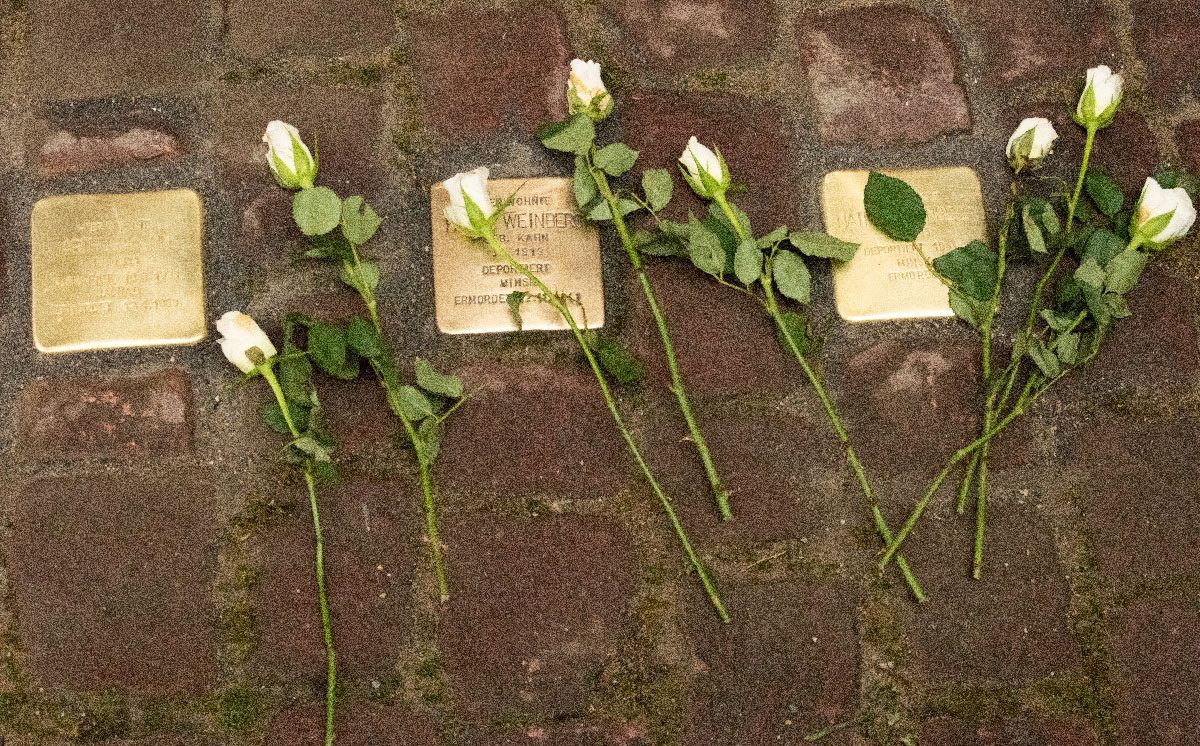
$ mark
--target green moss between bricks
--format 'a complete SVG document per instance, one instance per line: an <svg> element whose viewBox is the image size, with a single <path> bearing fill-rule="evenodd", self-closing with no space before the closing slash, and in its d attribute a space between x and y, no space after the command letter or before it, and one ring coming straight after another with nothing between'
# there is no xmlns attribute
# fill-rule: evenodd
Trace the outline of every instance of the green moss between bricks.
<svg viewBox="0 0 1200 746"><path fill-rule="evenodd" d="M129 706L124 696L118 693L106 693L84 705L82 714L76 719L72 729L73 738L85 742L94 742L129 735L132 728Z"/></svg>
<svg viewBox="0 0 1200 746"><path fill-rule="evenodd" d="M222 726L234 732L244 732L256 728L264 717L268 709L265 699L259 692L247 687L234 687L224 691L213 700L209 708L218 718Z"/></svg>

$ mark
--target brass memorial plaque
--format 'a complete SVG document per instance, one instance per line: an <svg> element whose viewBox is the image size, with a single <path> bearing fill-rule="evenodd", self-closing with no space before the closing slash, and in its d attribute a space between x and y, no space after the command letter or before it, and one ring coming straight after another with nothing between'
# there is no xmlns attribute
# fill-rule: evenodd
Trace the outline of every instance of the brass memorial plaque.
<svg viewBox="0 0 1200 746"><path fill-rule="evenodd" d="M849 262L834 264L833 277L837 310L844 319L856 322L908 318L952 316L947 288L927 267L919 252L910 244L891 240L875 228L865 216L864 193L869 171L833 171L824 178L822 194L823 215L827 232L840 239L861 244L856 256ZM926 226L916 242L930 260L977 239L986 241L986 227L980 182L974 171L966 167L943 168L882 171L888 175L902 179L915 189L924 201L927 214Z"/></svg>
<svg viewBox="0 0 1200 746"><path fill-rule="evenodd" d="M49 196L34 204L31 217L32 269L32 319L34 344L39 351L53 353L98 349L195 343L205 337L204 292L202 273L203 210L199 195L190 189L141 193Z"/></svg>
<svg viewBox="0 0 1200 746"><path fill-rule="evenodd" d="M546 178L490 180L489 186L492 197L501 200L516 191L515 202L507 209L497 228L497 235L515 259L524 263L555 292L566 292L571 299L571 308L579 324L598 329L605 322L598 231L578 215L570 178ZM537 288L502 261L497 260L483 241L468 239L444 219L444 208L450 203L447 191L438 183L431 190L435 314L439 330L451 334L505 332L518 330L507 304L508 295L516 290L530 293L521 308L522 328L528 330L558 330L570 328L552 306L539 298Z"/></svg>

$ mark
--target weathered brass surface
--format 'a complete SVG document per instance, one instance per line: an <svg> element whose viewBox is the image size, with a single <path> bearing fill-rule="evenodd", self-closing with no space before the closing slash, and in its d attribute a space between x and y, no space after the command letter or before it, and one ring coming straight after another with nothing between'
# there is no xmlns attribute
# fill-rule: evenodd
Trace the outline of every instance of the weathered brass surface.
<svg viewBox="0 0 1200 746"><path fill-rule="evenodd" d="M863 198L869 171L833 171L824 178L822 194L823 213L827 232L837 238L862 244L852 261L836 265L833 272L835 298L838 313L849 322L951 316L947 287L927 267L920 254L911 244L891 240L875 228L866 217ZM927 223L917 242L928 258L932 259L975 240L986 240L986 224L979 179L972 169L964 167L888 170L882 173L902 179L915 189L925 202Z"/></svg>
<svg viewBox="0 0 1200 746"><path fill-rule="evenodd" d="M202 257L203 209L199 195L188 188L157 192L52 196L35 203L31 215L33 340L38 351L52 353L115 348L197 343L206 335Z"/></svg>
<svg viewBox="0 0 1200 746"><path fill-rule="evenodd" d="M497 226L497 235L515 259L524 263L555 292L569 294L572 311L581 325L596 329L604 324L604 305L598 231L578 215L570 179L548 177L525 179L501 179L489 181L490 194L499 200L516 191L516 198ZM483 241L467 239L444 219L444 208L450 203L447 191L438 183L431 190L435 314L439 330L449 334L508 332L518 329L507 305L507 295L516 290L530 293L521 310L524 330L557 330L570 328L549 304L537 298L537 288L502 261L496 259Z"/></svg>

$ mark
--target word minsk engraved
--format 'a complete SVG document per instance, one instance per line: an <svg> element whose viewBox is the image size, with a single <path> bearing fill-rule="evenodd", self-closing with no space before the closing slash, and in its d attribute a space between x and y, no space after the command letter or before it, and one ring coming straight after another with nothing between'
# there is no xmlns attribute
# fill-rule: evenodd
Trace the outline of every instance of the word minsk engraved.
<svg viewBox="0 0 1200 746"><path fill-rule="evenodd" d="M158 192L51 196L36 202L31 215L33 340L38 351L50 353L129 347L189 344L205 338L205 327L202 254L203 210L199 194L186 188Z"/></svg>
<svg viewBox="0 0 1200 746"><path fill-rule="evenodd" d="M914 244L891 240L872 225L865 214L864 194L869 172L864 170L830 172L823 181L822 202L826 231L835 237L860 244L860 249L851 261L835 265L833 276L835 299L838 312L844 319L855 322L893 319L952 316L947 287L930 271ZM975 240L986 240L986 226L980 182L974 171L966 167L941 168L883 171L906 182L924 199L927 215L925 228L915 242L930 260Z"/></svg>
<svg viewBox="0 0 1200 746"><path fill-rule="evenodd" d="M528 179L502 179L489 181L490 195L499 202L515 192L515 199L497 224L496 233L510 253L555 292L563 294L580 325L598 329L605 321L598 230L578 215L570 179L547 177ZM444 219L444 208L450 203L447 191L438 183L431 190L435 314L439 330L451 334L509 332L518 329L507 302L511 292L528 293L521 307L521 328L529 330L561 330L570 328L527 278L493 256L484 243L467 239Z"/></svg>

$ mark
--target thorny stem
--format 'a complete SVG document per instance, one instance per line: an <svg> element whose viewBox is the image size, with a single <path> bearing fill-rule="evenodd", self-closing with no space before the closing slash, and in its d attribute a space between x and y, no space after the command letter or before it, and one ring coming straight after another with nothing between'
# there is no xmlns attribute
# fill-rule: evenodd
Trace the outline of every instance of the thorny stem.
<svg viewBox="0 0 1200 746"><path fill-rule="evenodd" d="M885 544L890 545L893 541L893 536L875 498L867 476L838 413L820 379L805 357L784 319L770 282L763 282L766 309L774 321L778 330L814 388L842 445L847 460L853 471L870 508L874 524ZM920 602L926 601L926 596L903 556L897 558L897 565L915 598ZM743 229L727 200L723 194L718 193L714 198L729 220L740 240L747 240Z"/></svg>
<svg viewBox="0 0 1200 746"><path fill-rule="evenodd" d="M336 679L336 659L333 640L330 613L327 595L324 565L323 534L320 522L312 458L306 458L304 465L304 476L307 487L315 536L315 571L326 652L327 670L325 736L325 746L331 746L334 742L334 722ZM301 435L293 420L282 389L268 361L258 366L258 371L269 384L281 409L285 421L293 437L298 439Z"/></svg>
<svg viewBox="0 0 1200 746"><path fill-rule="evenodd" d="M594 147L587 157L588 168L597 185L601 195L609 207L613 223L639 281L658 330L672 382L671 389L677 400L680 411L685 420L693 443L700 457L717 504L721 520L729 520L733 517L729 501L730 493L723 485L714 463L706 441L699 427L691 406L677 361L674 346L671 340L666 319L660 307L624 218L619 208L619 201L612 189L603 170L595 166L593 158L595 151Z"/></svg>
<svg viewBox="0 0 1200 746"><path fill-rule="evenodd" d="M608 409L627 446L629 451L653 492L659 500L685 552L697 574L712 605L723 622L728 623L731 619L701 559L690 542L668 496L664 492L646 462L630 431L625 424L599 364L569 307L535 274L511 255L489 227L481 236L498 258L506 263L525 277L542 292L545 298L566 321L594 374Z"/></svg>

